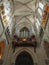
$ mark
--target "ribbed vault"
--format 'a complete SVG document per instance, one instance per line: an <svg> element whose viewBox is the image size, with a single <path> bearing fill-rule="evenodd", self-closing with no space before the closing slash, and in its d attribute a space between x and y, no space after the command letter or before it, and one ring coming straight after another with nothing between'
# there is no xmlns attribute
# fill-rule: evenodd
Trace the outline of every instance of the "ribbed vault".
<svg viewBox="0 0 49 65"><path fill-rule="evenodd" d="M13 0L14 8L15 12L14 12L13 16L15 16L15 31L16 29L20 31L21 28L25 27L29 28L30 31L35 34L34 31L35 33L34 29L35 17L35 9L36 5L35 7L36 3L36 0L26 0L28 1L24 0ZM33 31L32 32L32 30L33 30ZM16 32L17 32L17 31L16 30Z"/></svg>
<svg viewBox="0 0 49 65"><path fill-rule="evenodd" d="M30 32L32 32L33 34L35 34L35 31L34 32L35 16L36 14L35 14L35 10L36 10L36 4L37 4L38 0L3 0L2 3L3 4L5 9L4 10L5 10L5 15L6 15L8 21L7 21L10 29L10 31L12 30L12 31L14 31L13 33L15 34L15 31L16 31L16 33L18 33L17 31L20 31L21 28L26 27L30 30ZM16 31L16 30L18 30ZM11 28L12 27L12 28Z"/></svg>

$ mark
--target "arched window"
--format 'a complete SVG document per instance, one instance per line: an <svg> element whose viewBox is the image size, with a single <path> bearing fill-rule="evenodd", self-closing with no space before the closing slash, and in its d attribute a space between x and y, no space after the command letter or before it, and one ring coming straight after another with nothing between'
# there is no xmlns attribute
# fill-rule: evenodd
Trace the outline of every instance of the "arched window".
<svg viewBox="0 0 49 65"><path fill-rule="evenodd" d="M23 27L20 31L20 37L25 37L25 38L29 37L29 29L25 27Z"/></svg>

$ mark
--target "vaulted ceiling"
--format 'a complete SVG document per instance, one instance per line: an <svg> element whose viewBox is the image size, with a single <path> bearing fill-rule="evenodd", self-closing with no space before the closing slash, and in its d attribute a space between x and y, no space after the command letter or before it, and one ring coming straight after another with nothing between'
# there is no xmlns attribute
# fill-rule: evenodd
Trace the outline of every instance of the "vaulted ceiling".
<svg viewBox="0 0 49 65"><path fill-rule="evenodd" d="M6 18L5 23L7 20L6 29L7 29L7 27L9 27L10 33L13 33L14 34L16 33L18 36L20 29L22 29L23 27L27 27L31 33L30 34L36 34L36 33L38 34L38 33L41 33L39 32L39 27L38 24L40 25L39 22L36 21L37 18L36 18L36 16L38 13L36 13L37 10L36 10L38 8L38 5L39 5L39 1L43 1L43 2L46 1L49 2L49 0L0 0L0 6L4 6L4 8L3 11L5 11L3 12L4 14L3 14L3 18ZM37 29L37 32L36 32L36 29ZM1 14L1 11L0 11ZM7 24L9 24L7 25ZM48 3L49 4L49 3ZM5 12L5 13L4 12ZM4 17L5 16L5 17ZM37 22L37 23L36 23ZM0 27L1 28L1 27ZM36 27L36 28L35 27ZM2 30L1 30L2 31ZM1 33L2 33L2 32Z"/></svg>
<svg viewBox="0 0 49 65"><path fill-rule="evenodd" d="M16 29L19 30L24 27L30 28L29 29L30 31L35 33L34 28L35 18L36 14L35 13L38 1L39 0L4 0L3 3L5 9L5 13L6 17L8 20L8 26L10 23L10 28L12 26L12 30L13 28L16 32ZM12 18L12 22L10 22L11 20ZM13 24L13 26L11 25Z"/></svg>
<svg viewBox="0 0 49 65"><path fill-rule="evenodd" d="M44 37L43 38L41 36L38 38L38 35L37 34L40 33L38 30L39 28L38 24L39 24L39 22L37 23L36 22L39 20L37 19L37 21L35 19L36 19L36 16L38 13L36 13L37 10L36 10L38 8L38 3L40 0L0 0L0 6L2 6L3 5L4 6L4 9L3 9L6 12L3 14L3 18L5 18L6 17L7 20L6 21L7 21L8 25L6 27L8 26L9 27L10 33L12 33L13 35L16 34L19 35L19 32L23 27L27 27L30 32L30 34L32 35L32 34L36 34L38 42L42 42L42 44L41 45L43 45L43 42L42 41L46 39L48 41L49 40L49 30L48 29L49 29L49 24L47 24L47 28L46 28L46 31L44 31ZM0 40L2 40L2 39L5 40L7 38L4 36L4 34L3 34L6 31L7 28L5 29L5 31L2 29L1 23L0 23ZM41 37L43 40L41 41ZM36 32L36 29L37 29L37 32ZM41 31L41 34L42 34L42 31ZM47 2L48 0L46 0ZM0 12L1 13L1 11ZM6 16L4 17L4 16ZM35 28L35 27L37 27ZM11 40L10 38L9 38ZM44 1L44 0L43 0ZM49 3L48 3L49 4ZM36 23L36 24L35 23ZM13 37L12 37L13 38Z"/></svg>
<svg viewBox="0 0 49 65"><path fill-rule="evenodd" d="M15 27L19 29L19 30L24 27L28 27L31 31L33 29L33 30L32 33L34 31L34 28L33 28L35 19L35 13L37 0L13 0L13 4L14 10L15 10L13 15L15 16L15 20L16 22Z"/></svg>

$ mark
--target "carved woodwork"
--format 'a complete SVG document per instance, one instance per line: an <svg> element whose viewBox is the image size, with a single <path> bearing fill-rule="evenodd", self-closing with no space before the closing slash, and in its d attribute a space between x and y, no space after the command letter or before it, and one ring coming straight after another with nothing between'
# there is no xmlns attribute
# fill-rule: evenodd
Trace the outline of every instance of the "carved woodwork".
<svg viewBox="0 0 49 65"><path fill-rule="evenodd" d="M0 41L0 58L1 60L4 52L5 46L5 42L4 41Z"/></svg>
<svg viewBox="0 0 49 65"><path fill-rule="evenodd" d="M20 38L16 35L14 35L14 40L12 42L12 48L15 49L17 47L22 47L20 46L27 47L33 47L35 52L36 52L37 43L36 39L34 35L29 38Z"/></svg>

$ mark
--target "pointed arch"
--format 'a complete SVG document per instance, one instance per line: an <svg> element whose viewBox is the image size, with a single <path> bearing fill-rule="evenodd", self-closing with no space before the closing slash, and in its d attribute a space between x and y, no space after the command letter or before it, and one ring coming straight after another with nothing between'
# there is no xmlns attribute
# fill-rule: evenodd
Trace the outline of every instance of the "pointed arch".
<svg viewBox="0 0 49 65"><path fill-rule="evenodd" d="M30 54L26 51L23 51L19 53L16 59L15 64L16 65L34 65L33 60Z"/></svg>

